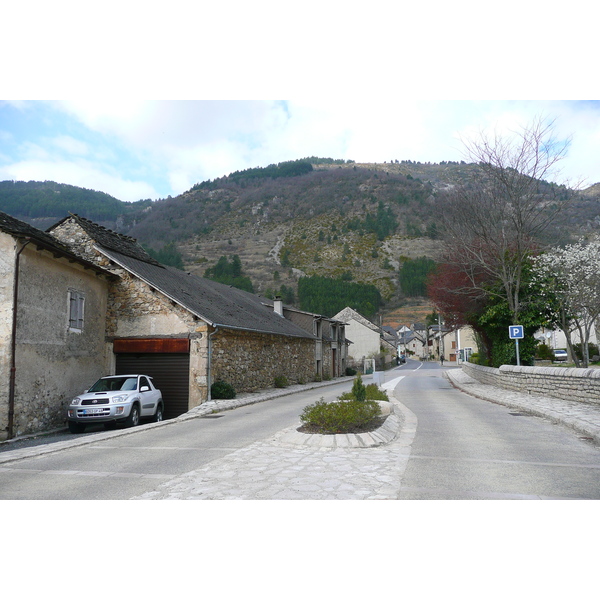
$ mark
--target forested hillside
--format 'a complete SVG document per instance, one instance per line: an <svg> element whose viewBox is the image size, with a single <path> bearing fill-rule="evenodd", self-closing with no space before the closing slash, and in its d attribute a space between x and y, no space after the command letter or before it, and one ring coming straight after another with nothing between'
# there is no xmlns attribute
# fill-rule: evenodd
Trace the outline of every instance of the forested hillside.
<svg viewBox="0 0 600 600"><path fill-rule="evenodd" d="M40 220L47 219L52 223L72 212L101 223L117 223L126 215L131 214L151 204L150 200L141 201L133 204L123 202L103 192L78 187L51 181L40 182L32 181L1 181L0 186L0 210L23 220Z"/></svg>
<svg viewBox="0 0 600 600"><path fill-rule="evenodd" d="M426 306L424 277L440 257L440 224L446 196L457 185L477 176L478 165L454 162L430 164L394 160L378 164L359 164L349 161L310 157L236 172L211 181L200 182L181 195L160 200L125 203L102 192L51 182L0 182L0 210L27 221L43 229L72 212L91 219L114 230L137 238L158 260L198 274L227 279L236 276L226 271L243 272L246 288L265 295L281 294L288 303L295 303L311 311L334 314L340 308L323 307L316 287L323 277L331 298L338 294L332 289L339 285L345 299L360 286L370 286L380 295L365 300L365 311L384 312L421 301ZM598 230L600 223L600 191L596 185L575 197L570 209L548 234L553 243L569 241ZM307 285L310 292L300 290Z"/></svg>

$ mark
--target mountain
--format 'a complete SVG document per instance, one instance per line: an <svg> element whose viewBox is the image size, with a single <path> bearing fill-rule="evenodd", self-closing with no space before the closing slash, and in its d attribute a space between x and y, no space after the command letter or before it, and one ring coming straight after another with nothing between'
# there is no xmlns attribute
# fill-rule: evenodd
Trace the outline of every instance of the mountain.
<svg viewBox="0 0 600 600"><path fill-rule="evenodd" d="M144 200L134 203L124 203L103 193L52 182L0 182L0 210L43 228L72 212L93 220L113 230L135 237L151 251L176 248L182 256L185 269L201 275L223 256L240 258L244 275L250 278L255 292L265 294L278 290L282 286L296 288L300 275L323 275L376 285L386 303L385 312L419 301L407 299L399 287L399 270L408 262L423 256L436 260L440 257L439 225L444 193L476 174L479 166L462 162L420 163L409 161L369 164L312 157L238 172L210 181L201 182L179 196L155 201ZM570 210L548 235L552 243L569 241L598 230L600 223L600 183L578 194ZM422 314L422 307L417 307L415 314ZM427 300L420 302L428 310Z"/></svg>
<svg viewBox="0 0 600 600"><path fill-rule="evenodd" d="M138 212L151 205L151 200L144 200L134 203L123 202L103 192L50 181L39 182L33 181L1 181L0 186L0 210L29 223L41 229L45 229L71 212L78 214L107 226L125 223L127 215Z"/></svg>

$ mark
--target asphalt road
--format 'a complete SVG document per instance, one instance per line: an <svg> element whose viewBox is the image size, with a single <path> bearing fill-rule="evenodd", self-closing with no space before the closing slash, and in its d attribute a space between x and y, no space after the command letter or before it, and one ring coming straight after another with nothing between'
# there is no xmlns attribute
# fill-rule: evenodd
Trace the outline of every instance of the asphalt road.
<svg viewBox="0 0 600 600"><path fill-rule="evenodd" d="M0 499L42 499L47 500L70 499L104 500L109 499L127 499L153 489L163 481L201 467L211 461L273 434L296 423L303 408L322 397L329 401L351 387L350 381L242 407L216 414L144 430L142 425L134 433L73 448L47 455L0 464ZM95 433L73 434L65 432L44 439L51 443L84 435L91 439ZM29 445L43 443L44 437L29 442Z"/></svg>
<svg viewBox="0 0 600 600"><path fill-rule="evenodd" d="M600 499L600 448L578 437L575 432L544 419L523 414L509 408L474 398L457 390L443 377L440 364L410 361L386 375L386 380L402 377L393 394L417 417L416 432L410 448L406 467L397 483L399 499L512 499L532 498L565 499ZM103 440L89 433L89 444L34 458L23 458L0 466L0 499L128 499L156 489L162 483L200 468L217 459L222 466L230 453L253 444L297 423L302 408L320 398L332 399L351 386L351 381L237 408L233 410L149 429L141 427L126 435Z"/></svg>
<svg viewBox="0 0 600 600"><path fill-rule="evenodd" d="M476 399L453 388L448 381L439 377L439 364L409 361L403 374L407 375L396 388L396 397L418 417L418 424L408 464L402 480L400 499L515 499L535 496L564 499L600 499L600 449L579 437L574 431L541 418L527 415L503 406Z"/></svg>

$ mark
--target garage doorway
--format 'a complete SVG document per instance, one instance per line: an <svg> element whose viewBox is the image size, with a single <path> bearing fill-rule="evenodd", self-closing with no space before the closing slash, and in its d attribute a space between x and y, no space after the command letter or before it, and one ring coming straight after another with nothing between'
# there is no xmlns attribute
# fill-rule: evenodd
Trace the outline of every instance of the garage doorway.
<svg viewBox="0 0 600 600"><path fill-rule="evenodd" d="M151 377L155 386L161 390L164 404L164 419L175 418L189 410L189 369L190 363L189 352L135 352L135 346L128 344L126 348L124 344L119 345L115 340L116 370L116 375L133 374L145 374ZM142 346L138 344L138 349L142 350ZM122 353L117 350L128 350Z"/></svg>

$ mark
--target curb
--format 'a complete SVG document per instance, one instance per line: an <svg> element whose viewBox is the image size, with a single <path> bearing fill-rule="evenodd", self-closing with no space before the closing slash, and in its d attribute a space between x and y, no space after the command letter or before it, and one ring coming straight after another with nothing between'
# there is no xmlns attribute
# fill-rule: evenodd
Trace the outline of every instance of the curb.
<svg viewBox="0 0 600 600"><path fill-rule="evenodd" d="M392 411L381 426L373 431L356 434L307 434L297 431L300 423L290 429L285 431L277 440L281 443L308 447L337 448L365 448L376 447L391 442L398 434L401 428L403 420L396 413L396 407L392 405Z"/></svg>

